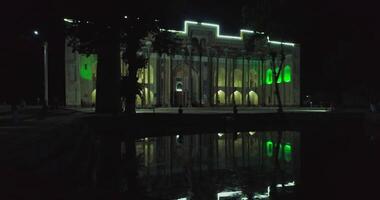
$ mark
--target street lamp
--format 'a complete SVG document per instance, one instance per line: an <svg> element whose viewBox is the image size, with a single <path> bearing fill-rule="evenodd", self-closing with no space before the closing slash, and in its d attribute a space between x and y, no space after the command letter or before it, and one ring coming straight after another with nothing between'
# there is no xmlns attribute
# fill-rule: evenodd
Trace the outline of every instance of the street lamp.
<svg viewBox="0 0 380 200"><path fill-rule="evenodd" d="M44 55L44 106L48 106L48 43L45 39L43 42L43 46L44 50L43 49ZM33 33L35 36L39 36L40 34L38 30L34 30Z"/></svg>

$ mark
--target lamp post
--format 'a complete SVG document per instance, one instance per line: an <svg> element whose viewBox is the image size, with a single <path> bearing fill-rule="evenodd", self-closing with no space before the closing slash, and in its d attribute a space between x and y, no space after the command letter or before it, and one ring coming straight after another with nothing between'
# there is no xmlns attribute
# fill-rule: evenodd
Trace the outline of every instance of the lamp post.
<svg viewBox="0 0 380 200"><path fill-rule="evenodd" d="M48 42L46 41L43 42L44 64L44 106L48 106ZM35 36L39 36L40 35L38 31L36 30L34 30L33 33Z"/></svg>

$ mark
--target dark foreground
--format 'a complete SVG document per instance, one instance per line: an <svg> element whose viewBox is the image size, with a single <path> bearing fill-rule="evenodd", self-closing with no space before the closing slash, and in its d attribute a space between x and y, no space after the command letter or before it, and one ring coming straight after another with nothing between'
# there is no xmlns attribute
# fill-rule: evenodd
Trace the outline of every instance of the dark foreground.
<svg viewBox="0 0 380 200"><path fill-rule="evenodd" d="M1 135L0 198L5 199L169 199L191 196L195 199L217 199L217 194L225 190L246 192L252 195L246 198L253 198L254 192L264 194L266 186L271 185L273 164L272 159L262 153L264 147L260 146L271 135L276 142L278 130L283 131L285 135L297 133L298 145L294 146L295 157L285 182L296 181L295 186L278 194L280 199L372 199L378 195L377 183L380 167L377 161L379 153L379 130L378 116L366 113L290 113L280 116L276 114L216 114L210 115L182 114L140 114L133 117L121 115L117 116L103 116L67 111L58 111L42 119L29 118L17 126L4 126L0 129ZM152 143L143 142L144 146L139 143L146 139L155 143L157 151L167 148L169 157L157 152L149 155L161 155L161 159L166 162L166 168L154 166L156 160L148 160L138 165L143 149L146 160ZM197 157L191 158L192 162L186 163L183 156L179 150L172 151L173 145L177 147L194 147L191 151L185 148L184 152L194 152ZM207 153L208 148L217 144L217 149L222 148L218 154ZM184 162L183 166L190 166L191 176L179 172L187 170L177 167ZM244 184L229 183L225 180L245 180ZM177 135L184 137L183 144L177 142ZM242 153L235 153L230 153L231 148ZM255 149L247 144L260 145ZM216 133L225 133L220 138ZM291 166L285 161L284 167ZM201 145L200 152L195 147ZM230 148L229 144L238 145ZM244 179L235 177L249 177Z"/></svg>

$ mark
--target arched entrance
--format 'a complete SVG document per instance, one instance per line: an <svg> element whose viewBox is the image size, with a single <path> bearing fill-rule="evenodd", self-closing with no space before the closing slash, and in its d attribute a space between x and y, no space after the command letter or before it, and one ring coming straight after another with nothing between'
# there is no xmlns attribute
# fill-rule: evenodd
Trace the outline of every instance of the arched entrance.
<svg viewBox="0 0 380 200"><path fill-rule="evenodd" d="M218 90L214 95L214 104L219 105L224 105L225 103L225 92L222 90Z"/></svg>
<svg viewBox="0 0 380 200"><path fill-rule="evenodd" d="M153 101L154 96L153 92L146 87L144 89L144 105L151 105Z"/></svg>
<svg viewBox="0 0 380 200"><path fill-rule="evenodd" d="M96 89L94 89L91 93L91 102L94 106L96 103Z"/></svg>
<svg viewBox="0 0 380 200"><path fill-rule="evenodd" d="M246 96L246 101L248 105L252 105L257 106L258 104L258 96L256 92L255 94L255 92L251 90Z"/></svg>
<svg viewBox="0 0 380 200"><path fill-rule="evenodd" d="M230 102L233 102L231 103L235 102L235 105L241 105L242 103L242 96L241 92L236 90L233 94L231 94L230 98Z"/></svg>
<svg viewBox="0 0 380 200"><path fill-rule="evenodd" d="M136 107L141 107L142 105L142 101L140 95L136 95Z"/></svg>

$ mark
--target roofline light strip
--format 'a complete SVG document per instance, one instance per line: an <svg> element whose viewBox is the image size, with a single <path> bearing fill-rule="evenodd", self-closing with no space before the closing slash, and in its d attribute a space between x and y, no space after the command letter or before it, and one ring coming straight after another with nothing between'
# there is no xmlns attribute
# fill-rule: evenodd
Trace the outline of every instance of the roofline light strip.
<svg viewBox="0 0 380 200"><path fill-rule="evenodd" d="M185 20L184 23L184 30L182 31L175 30L169 29L168 30L164 29L160 29L160 31L166 31L174 33L188 34L188 28L189 24L199 24L204 26L215 27L217 31L216 32L216 36L217 38L228 39L242 40L243 38L243 33L253 34L255 33L260 34L264 34L264 32L260 32L246 29L240 29L240 36L236 36L222 35L220 33L220 27L218 24L206 23L205 22L199 23L195 21ZM274 44L290 46L294 47L295 45L295 43L286 42L272 41L270 39L268 35L267 37L267 41L272 44ZM65 22L72 23L75 21L72 19L66 18L63 19Z"/></svg>
<svg viewBox="0 0 380 200"><path fill-rule="evenodd" d="M267 41L272 44L276 44L281 45L291 46L294 47L295 45L295 43L286 42L272 41L270 39L268 35L267 37Z"/></svg>
<svg viewBox="0 0 380 200"><path fill-rule="evenodd" d="M63 20L66 22L71 23L73 23L73 19L64 18Z"/></svg>
<svg viewBox="0 0 380 200"><path fill-rule="evenodd" d="M184 23L184 31L168 30L170 32L186 34L188 33L188 25L191 24L199 24L205 26L214 27L217 29L216 34L217 38L227 39L231 39L242 40L243 38L243 33L247 33L252 34L254 33L259 34L264 34L266 33L252 30L244 29L240 29L240 36L235 36L221 35L220 32L220 26L217 24L207 23L203 22L199 23L195 21L186 20ZM277 44L289 46L295 47L295 43L286 42L272 41L268 38L270 37L268 35L267 40L268 42L272 44Z"/></svg>

